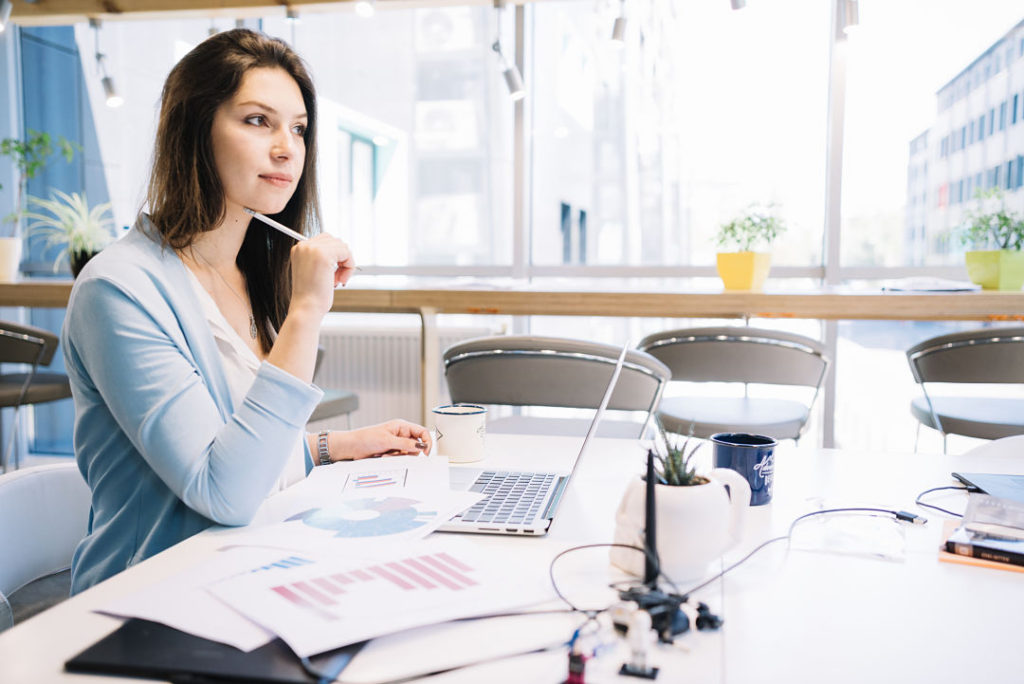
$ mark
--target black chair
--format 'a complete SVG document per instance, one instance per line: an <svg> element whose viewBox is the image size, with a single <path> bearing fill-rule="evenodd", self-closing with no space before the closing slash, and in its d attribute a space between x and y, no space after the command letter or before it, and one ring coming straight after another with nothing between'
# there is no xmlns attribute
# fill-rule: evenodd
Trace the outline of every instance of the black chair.
<svg viewBox="0 0 1024 684"><path fill-rule="evenodd" d="M64 373L39 372L39 368L49 366L52 361L58 345L58 337L53 333L36 327L16 324L6 321L0 321L0 363L25 364L29 366L28 372L0 373L0 408L14 407L15 411L12 434L5 444L0 436L0 471L7 472L9 453L14 452L14 468L18 469L20 462L17 450L13 448L19 410L22 405L50 402L72 397L68 378Z"/></svg>
<svg viewBox="0 0 1024 684"><path fill-rule="evenodd" d="M960 396L937 396L929 392L928 383L1015 384L1024 385L1024 327L990 328L943 335L928 339L908 349L906 353L914 380L921 385L923 396L911 400L911 412L918 422L917 432L919 437L921 424L942 433L944 453L948 433L984 439L995 439L1024 433L1024 395L1012 397Z"/></svg>

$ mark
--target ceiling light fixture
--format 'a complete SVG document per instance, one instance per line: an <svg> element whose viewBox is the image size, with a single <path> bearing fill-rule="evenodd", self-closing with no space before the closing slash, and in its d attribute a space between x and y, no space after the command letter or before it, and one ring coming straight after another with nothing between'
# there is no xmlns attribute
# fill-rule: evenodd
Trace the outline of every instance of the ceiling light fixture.
<svg viewBox="0 0 1024 684"><path fill-rule="evenodd" d="M0 34L4 31L8 25L13 6L12 0L2 0L0 3Z"/></svg>
<svg viewBox="0 0 1024 684"><path fill-rule="evenodd" d="M123 96L119 95L113 81L112 77L107 73L105 61L106 55L101 52L99 48L99 36L101 24L100 20L96 18L89 18L89 25L94 30L95 44L95 57L101 78L101 84L104 90L106 105L112 108L120 107L124 102Z"/></svg>
<svg viewBox="0 0 1024 684"><path fill-rule="evenodd" d="M355 4L355 11L358 16L365 18L370 18L374 16L375 12L375 0L357 0Z"/></svg>
<svg viewBox="0 0 1024 684"><path fill-rule="evenodd" d="M625 37L627 21L625 14L625 0L620 0L620 11L619 16L615 19L611 37L614 42L620 45L625 42Z"/></svg>
<svg viewBox="0 0 1024 684"><path fill-rule="evenodd" d="M856 0L845 0L843 31L848 35L858 27L859 23L859 2Z"/></svg>
<svg viewBox="0 0 1024 684"><path fill-rule="evenodd" d="M510 97L514 102L525 98L525 87L520 73L516 65L509 62L505 57L501 49L500 41L496 41L491 48L498 54L504 79L508 88Z"/></svg>
<svg viewBox="0 0 1024 684"><path fill-rule="evenodd" d="M496 37L491 49L498 55L501 70L509 92L510 98L514 101L522 100L526 94L522 77L518 67L507 59L502 50L500 41L501 31L501 17L504 6L504 0L494 0L494 6L496 14Z"/></svg>
<svg viewBox="0 0 1024 684"><path fill-rule="evenodd" d="M731 0L731 6L732 10L739 10L743 9L746 5L746 0Z"/></svg>

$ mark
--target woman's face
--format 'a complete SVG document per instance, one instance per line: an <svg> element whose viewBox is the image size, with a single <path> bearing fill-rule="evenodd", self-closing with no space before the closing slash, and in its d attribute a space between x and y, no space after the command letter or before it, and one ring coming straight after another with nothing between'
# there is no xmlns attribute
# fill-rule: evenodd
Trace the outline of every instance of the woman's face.
<svg viewBox="0 0 1024 684"><path fill-rule="evenodd" d="M296 188L302 173L305 155L304 134L307 122L307 114L301 92L295 80L283 68L252 68L245 73L240 86L233 96L219 107L214 117L211 134L215 165L224 190L227 214L236 214L246 207L266 214L275 214L283 210Z"/></svg>

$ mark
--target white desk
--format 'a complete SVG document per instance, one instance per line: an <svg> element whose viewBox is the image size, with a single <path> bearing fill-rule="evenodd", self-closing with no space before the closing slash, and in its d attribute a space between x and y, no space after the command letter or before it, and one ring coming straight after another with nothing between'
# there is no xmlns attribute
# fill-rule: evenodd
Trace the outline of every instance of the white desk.
<svg viewBox="0 0 1024 684"><path fill-rule="evenodd" d="M943 516L913 507L914 495L927 488L951 483L950 470L1024 473L1024 453L967 456L887 455L791 448L778 453L775 499L769 506L752 509L745 542L725 558L733 561L762 540L784 532L795 516L821 506L870 505L921 512L931 520L926 527L900 525L906 539L906 558L900 562L814 551L787 550L784 541L771 546L698 595L726 620L721 632L693 632L679 637L679 647L661 647L651 658L663 668L660 682L912 682L1009 681L1023 677L1017 651L1024 624L1024 574L944 563L937 561ZM0 635L0 682L85 681L96 678L62 673L62 662L117 627L118 621L89 611L111 599L189 566L218 544L218 533L207 531ZM476 542L508 556L510 562L543 562L568 545L611 540L614 512L627 480L643 466L639 450L630 441L595 440L571 488L561 518L548 538L478 537ZM436 663L437 653L459 652L465 634L494 634L494 649L524 633L542 642L569 637L572 623L556 616L528 626L513 622L461 625L462 637L443 629L420 630L433 637L398 648L370 648L344 672L344 681L371 681L416 670L418 664ZM430 682L555 682L565 675L566 655L555 652L505 660L434 678ZM490 435L495 465L508 462L514 449L523 454L526 467L575 453L577 439ZM558 577L591 607L611 576L604 549L567 557ZM639 680L614 676L625 654L621 652L587 663L587 682ZM955 509L963 507L964 495L955 493L933 499Z"/></svg>

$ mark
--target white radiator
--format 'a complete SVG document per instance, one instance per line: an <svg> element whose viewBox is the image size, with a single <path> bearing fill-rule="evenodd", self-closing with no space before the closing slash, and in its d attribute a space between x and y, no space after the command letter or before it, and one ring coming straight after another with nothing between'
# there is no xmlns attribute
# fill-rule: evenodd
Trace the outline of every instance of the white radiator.
<svg viewBox="0 0 1024 684"><path fill-rule="evenodd" d="M323 361L314 382L321 388L352 391L358 395L359 409L350 415L351 427L371 425L393 418L400 418L420 423L420 326L369 327L363 326L329 325L321 328L320 343L324 350ZM438 403L445 403L449 396L444 378L440 355L448 347L465 339L495 334L493 329L482 327L437 327L440 382L435 394ZM308 430L345 429L350 425L344 416L311 423Z"/></svg>

